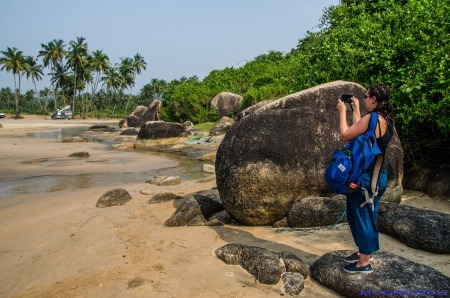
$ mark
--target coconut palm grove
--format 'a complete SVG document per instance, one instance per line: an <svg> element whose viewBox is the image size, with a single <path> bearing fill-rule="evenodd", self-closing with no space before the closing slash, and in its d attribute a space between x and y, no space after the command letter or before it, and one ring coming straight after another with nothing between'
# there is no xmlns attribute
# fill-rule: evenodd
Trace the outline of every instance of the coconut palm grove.
<svg viewBox="0 0 450 298"><path fill-rule="evenodd" d="M405 162L413 164L424 161L446 165L450 163L450 0L348 0L325 9L316 32L308 32L289 53L272 51L258 56L240 67L230 67L212 71L202 80L196 76L174 79L170 82L154 78L139 90L133 89L136 78L150 66L138 52L114 62L102 50L90 49L87 40L79 35L69 42L57 38L42 44L39 53L24 53L12 45L0 51L0 69L9 73L14 77L14 86L0 86L0 109L8 113L37 114L48 115L58 107L71 106L77 117L112 117L121 118L129 114L138 105L148 105L154 98L163 101L162 120L181 122L189 120L195 123L214 122L219 118L209 104L213 97L224 90L242 95L244 99L242 110L263 100L276 99L324 83L337 80L353 81L367 87L376 83L384 83L392 89L396 125L405 153ZM22 80L31 80L35 89L21 90ZM36 89L36 81L48 81L48 87L41 90Z"/></svg>

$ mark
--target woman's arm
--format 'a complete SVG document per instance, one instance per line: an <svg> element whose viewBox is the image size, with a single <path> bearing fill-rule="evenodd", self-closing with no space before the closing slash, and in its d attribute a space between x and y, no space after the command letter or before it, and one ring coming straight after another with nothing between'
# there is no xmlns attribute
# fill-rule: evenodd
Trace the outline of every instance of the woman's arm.
<svg viewBox="0 0 450 298"><path fill-rule="evenodd" d="M360 110L359 101L354 95L351 99L352 101L351 106L352 104L353 116L353 125L361 119Z"/></svg>
<svg viewBox="0 0 450 298"><path fill-rule="evenodd" d="M369 124L370 118L370 114L367 115L360 119L355 123L348 128L346 116L346 108L344 103L340 99L337 108L339 112L340 120L340 126L339 128L341 140L345 141L349 141L362 134L367 130Z"/></svg>

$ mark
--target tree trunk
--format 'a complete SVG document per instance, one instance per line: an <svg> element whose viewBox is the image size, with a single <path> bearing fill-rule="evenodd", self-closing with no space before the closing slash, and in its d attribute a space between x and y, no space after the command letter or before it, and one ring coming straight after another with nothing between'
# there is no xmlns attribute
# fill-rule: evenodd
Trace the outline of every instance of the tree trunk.
<svg viewBox="0 0 450 298"><path fill-rule="evenodd" d="M75 107L76 91L76 69L77 71L76 62L75 64L74 81L74 94L72 106L72 118L76 117L75 116Z"/></svg>

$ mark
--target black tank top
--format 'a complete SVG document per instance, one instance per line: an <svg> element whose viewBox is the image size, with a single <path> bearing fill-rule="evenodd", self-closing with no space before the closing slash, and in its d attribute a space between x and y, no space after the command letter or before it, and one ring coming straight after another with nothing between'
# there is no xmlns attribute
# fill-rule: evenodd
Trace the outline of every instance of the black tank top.
<svg viewBox="0 0 450 298"><path fill-rule="evenodd" d="M379 131L380 135L381 135L380 118L381 117L385 119L387 123L387 127L384 135L376 139L377 140L377 144L384 156L386 152L387 147L394 133L394 123L393 119L387 117L381 114L378 114L379 117L378 122ZM376 161L376 157L372 162L370 166L368 167L367 171L372 172ZM386 167L386 161L384 158L383 163L381 169L385 169Z"/></svg>

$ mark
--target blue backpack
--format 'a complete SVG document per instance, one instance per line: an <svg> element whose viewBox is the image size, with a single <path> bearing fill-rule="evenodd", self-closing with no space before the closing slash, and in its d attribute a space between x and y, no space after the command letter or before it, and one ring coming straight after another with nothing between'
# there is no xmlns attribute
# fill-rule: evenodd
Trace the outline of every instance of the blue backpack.
<svg viewBox="0 0 450 298"><path fill-rule="evenodd" d="M363 174L371 164L373 160L379 156L383 157L376 160L378 171L384 158L381 151L378 146L376 140L375 130L378 118L378 114L372 111L370 122L367 131L363 134L350 141L343 149L335 151L330 162L327 167L324 174L325 180L334 191L339 194L349 194L356 193L359 189ZM376 188L378 177L376 177L375 183L371 183L372 189L372 193L377 194ZM367 197L367 191L365 190Z"/></svg>

